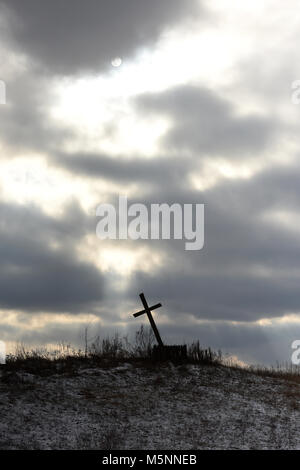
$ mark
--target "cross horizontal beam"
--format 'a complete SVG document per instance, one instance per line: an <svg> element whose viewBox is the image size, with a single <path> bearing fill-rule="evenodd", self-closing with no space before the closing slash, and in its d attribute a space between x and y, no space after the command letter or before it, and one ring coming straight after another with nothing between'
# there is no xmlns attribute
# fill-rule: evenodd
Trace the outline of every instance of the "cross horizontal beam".
<svg viewBox="0 0 300 470"><path fill-rule="evenodd" d="M144 310L142 310L132 315L135 317L138 317L148 312L146 310L145 308ZM162 306L162 305L163 304L159 303L153 306L149 307L150 312L151 311L156 309Z"/></svg>

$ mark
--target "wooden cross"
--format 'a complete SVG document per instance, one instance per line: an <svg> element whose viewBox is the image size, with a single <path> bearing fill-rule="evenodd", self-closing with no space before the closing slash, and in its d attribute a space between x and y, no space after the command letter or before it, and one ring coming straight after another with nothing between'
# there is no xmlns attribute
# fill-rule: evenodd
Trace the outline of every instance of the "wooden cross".
<svg viewBox="0 0 300 470"><path fill-rule="evenodd" d="M162 306L161 303L155 304L154 306L150 307L148 306L147 302L143 293L139 295L143 304L144 308L144 310L142 310L132 315L136 317L140 316L146 313L148 317L150 323L155 335L157 341L159 345L159 346L163 346L163 343L156 325L151 313L151 311L158 308Z"/></svg>

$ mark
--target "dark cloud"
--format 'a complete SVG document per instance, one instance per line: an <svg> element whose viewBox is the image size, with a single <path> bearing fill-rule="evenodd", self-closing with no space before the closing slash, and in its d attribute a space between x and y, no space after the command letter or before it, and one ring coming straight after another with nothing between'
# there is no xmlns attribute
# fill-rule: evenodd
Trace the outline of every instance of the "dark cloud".
<svg viewBox="0 0 300 470"><path fill-rule="evenodd" d="M241 274L232 274L230 267L228 275L224 270L218 275L216 270L210 275L205 273L206 264L201 262L201 255L194 255L198 260L198 273L195 269L191 273L175 271L172 265L172 272L163 270L153 276L138 272L134 280L133 291L137 292L144 289L153 297L165 300L169 314L176 321L187 314L192 314L197 318L209 320L223 320L252 322L262 318L271 318L282 315L287 311L291 312L300 310L300 302L297 287L299 283L299 276L296 281L290 276L283 275L278 278L272 277L264 279L246 272Z"/></svg>
<svg viewBox="0 0 300 470"><path fill-rule="evenodd" d="M13 13L12 34L18 48L38 61L54 73L71 74L84 70L97 70L107 66L115 56L128 57L136 50L147 45L158 38L163 29L188 17L193 18L199 11L199 3L194 0L127 0L88 0L84 2L77 0L71 0L44 2L37 0L26 0L21 2L17 0L2 1Z"/></svg>
<svg viewBox="0 0 300 470"><path fill-rule="evenodd" d="M281 172L280 168L267 170L248 180L233 180L227 181L203 193L187 188L168 186L156 188L157 193L138 200L149 207L150 203L205 203L205 247L199 252L185 252L183 241L136 241L135 246L139 243L147 245L150 249L160 252L166 257L166 262L159 272L138 272L133 276L130 294L132 299L141 290L147 291L152 298L165 299L170 313L178 320L190 312L197 318L212 320L218 319L251 322L264 318L280 317L287 312L300 312L300 302L298 288L300 277L299 263L300 253L300 245L298 231L266 217L266 213L270 210L295 211L300 204L299 179L299 172L291 169Z"/></svg>
<svg viewBox="0 0 300 470"><path fill-rule="evenodd" d="M1 108L0 119L0 139L14 152L14 156L19 155L28 155L28 151L33 151L46 154L61 146L65 140L73 135L73 131L66 126L61 125L56 125L49 115L49 111L56 99L55 93L53 91L53 82L51 78L47 78L43 75L39 75L34 69L15 76L8 81L7 104ZM8 158L2 152L1 158Z"/></svg>
<svg viewBox="0 0 300 470"><path fill-rule="evenodd" d="M262 117L253 113L246 116L238 115L238 103L232 103L221 96L218 90L214 91L191 85L185 85L176 87L161 93L151 93L142 95L136 99L137 108L145 113L150 112L165 115L171 118L174 125L163 140L164 147L170 149L191 150L197 157L205 154L240 159L247 157L253 157L270 143L270 139L275 137L276 121L271 117Z"/></svg>
<svg viewBox="0 0 300 470"><path fill-rule="evenodd" d="M45 215L35 208L1 204L0 247L1 268L0 281L0 309L20 309L24 311L52 311L71 312L75 313L90 308L103 299L104 291L104 277L94 265L88 262L78 259L75 249L89 227L88 220L76 205L69 206L61 218L54 218Z"/></svg>
<svg viewBox="0 0 300 470"><path fill-rule="evenodd" d="M56 164L67 169L72 173L92 178L102 178L113 181L123 183L135 183L148 184L151 186L164 184L166 180L170 181L174 184L183 184L186 171L193 167L194 161L190 159L179 157L158 156L151 159L143 159L139 157L126 158L121 156L119 157L112 157L102 154L79 153L69 154L58 153L56 156Z"/></svg>

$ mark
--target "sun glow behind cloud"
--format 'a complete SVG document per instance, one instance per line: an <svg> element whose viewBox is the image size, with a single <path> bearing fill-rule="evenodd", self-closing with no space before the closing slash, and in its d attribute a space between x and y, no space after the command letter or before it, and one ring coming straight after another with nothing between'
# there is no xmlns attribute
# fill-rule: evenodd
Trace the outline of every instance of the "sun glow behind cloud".
<svg viewBox="0 0 300 470"><path fill-rule="evenodd" d="M129 241L123 241L122 245L112 240L100 240L92 234L88 234L85 238L84 242L78 247L78 255L80 259L93 262L101 271L114 274L124 279L125 285L129 282L129 278L135 271L148 272L154 272L162 267L166 261L166 255L158 251L155 251L154 247L150 248L145 246L138 247L134 245Z"/></svg>
<svg viewBox="0 0 300 470"><path fill-rule="evenodd" d="M140 52L132 61L123 62L121 67L107 75L89 76L58 81L54 90L58 100L52 105L51 116L54 121L69 125L76 130L77 138L67 144L68 149L83 148L90 151L101 150L113 155L120 155L120 148L125 156L136 154L145 157L153 157L157 152L160 138L165 134L170 125L166 118L138 115L131 105L131 98L144 93L160 92L175 86L193 82L214 88L222 87L231 83L234 78L230 70L241 53L241 46L230 28L220 37L219 29L209 24L205 26L201 23L191 23L190 28L179 28L167 31L154 48Z"/></svg>

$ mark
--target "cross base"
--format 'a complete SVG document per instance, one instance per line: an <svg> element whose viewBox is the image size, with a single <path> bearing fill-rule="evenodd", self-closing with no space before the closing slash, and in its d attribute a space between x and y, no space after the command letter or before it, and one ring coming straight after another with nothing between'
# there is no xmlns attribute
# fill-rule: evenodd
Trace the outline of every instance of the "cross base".
<svg viewBox="0 0 300 470"><path fill-rule="evenodd" d="M161 346L159 345L155 345L152 349L152 359L155 361L169 361L178 362L185 361L187 358L187 346L185 345L165 345Z"/></svg>

